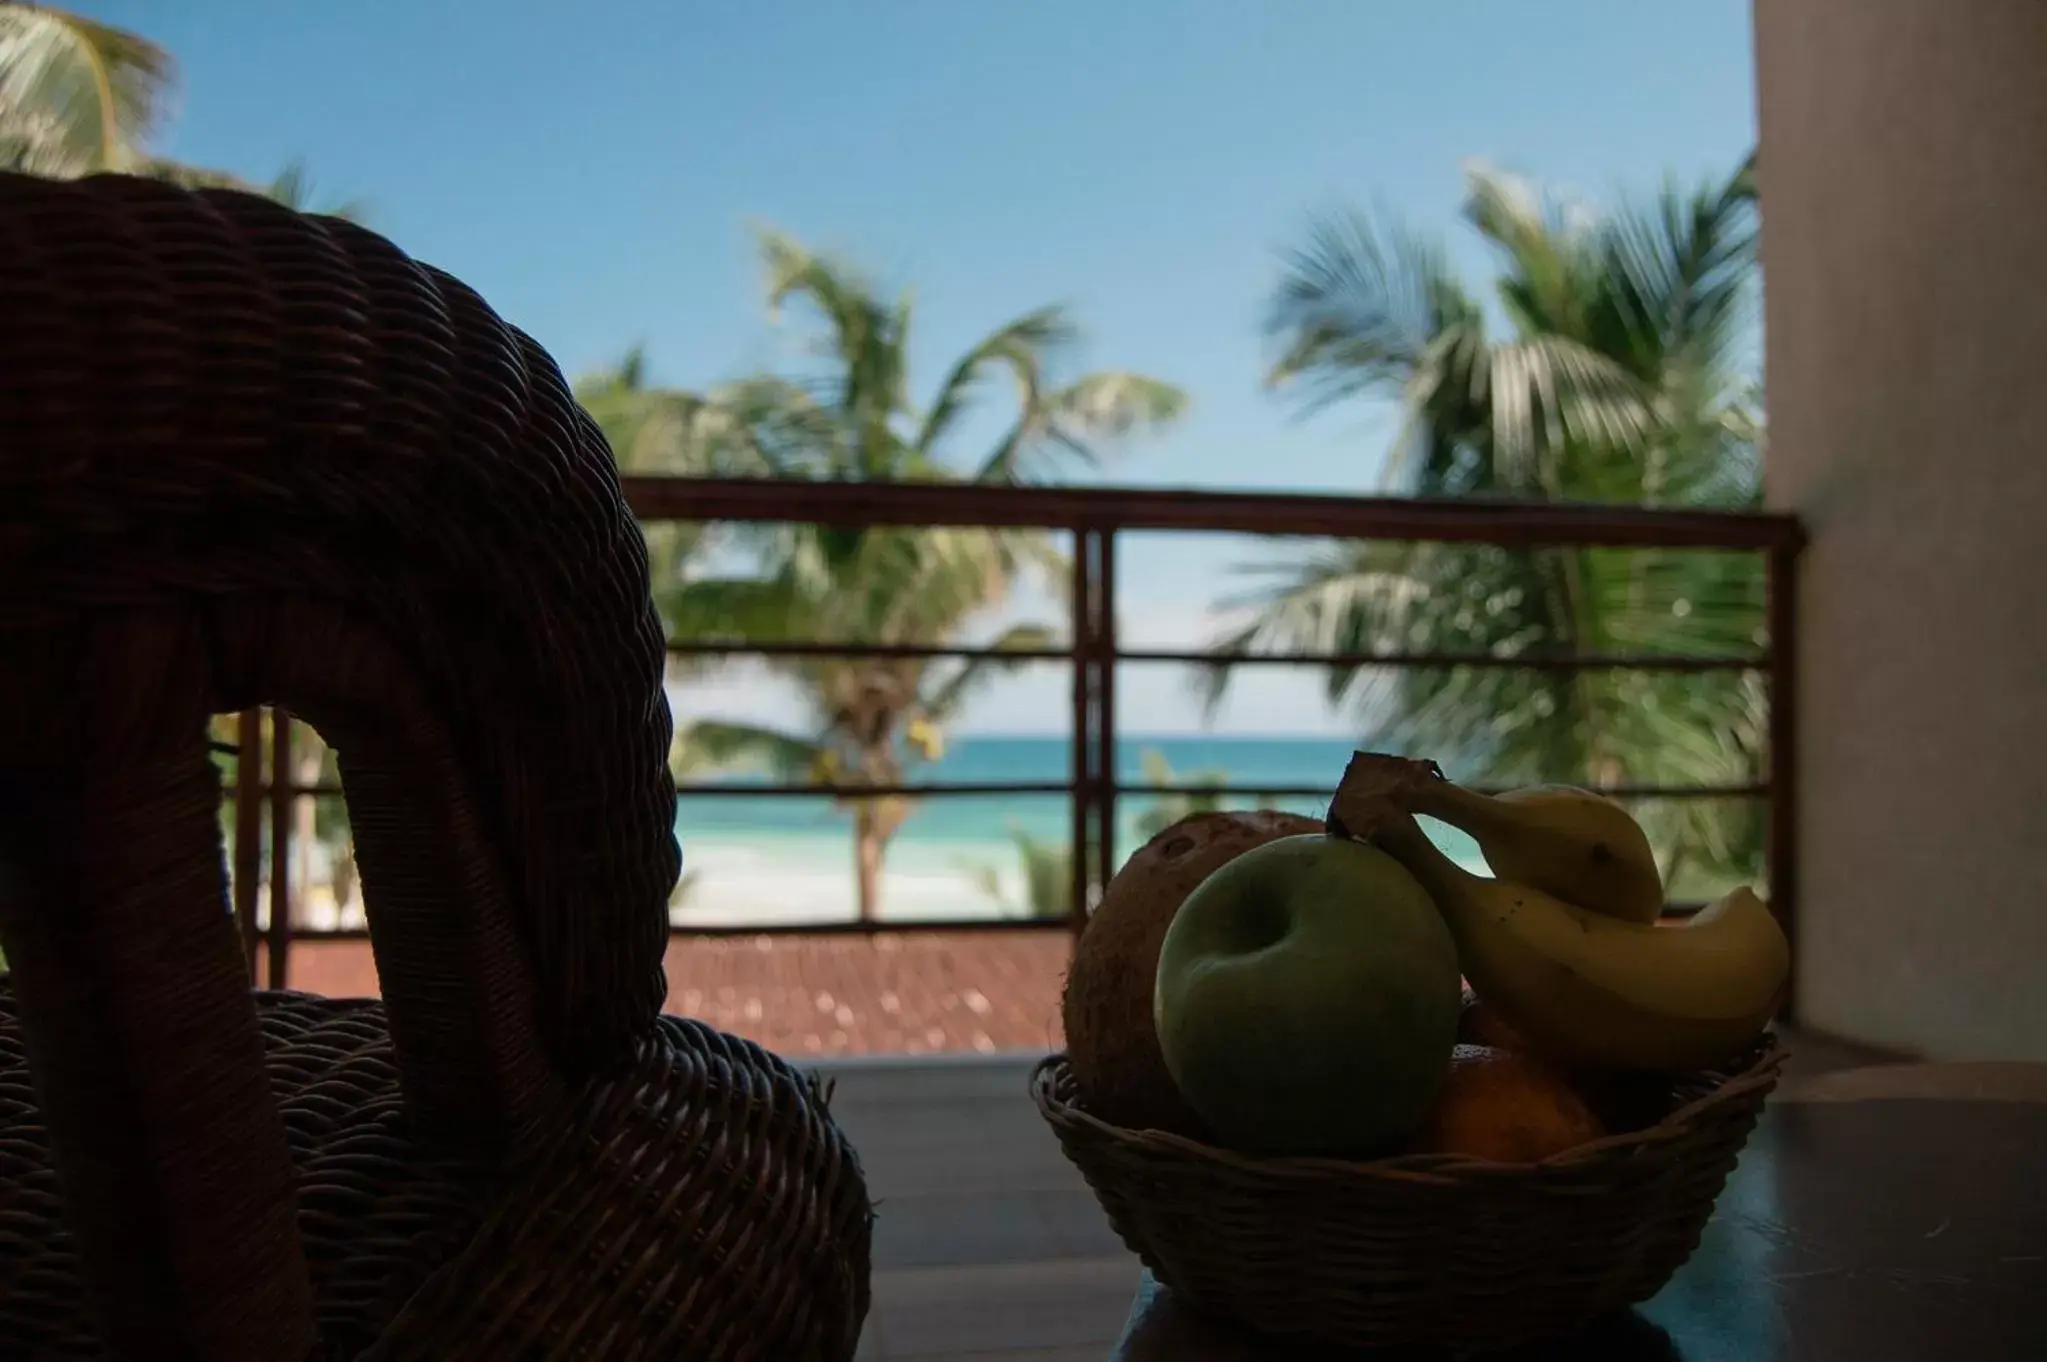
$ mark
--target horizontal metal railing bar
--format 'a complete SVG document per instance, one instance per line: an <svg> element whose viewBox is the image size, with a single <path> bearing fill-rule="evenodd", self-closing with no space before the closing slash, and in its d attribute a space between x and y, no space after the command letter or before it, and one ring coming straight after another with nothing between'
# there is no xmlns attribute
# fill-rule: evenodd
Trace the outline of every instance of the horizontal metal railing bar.
<svg viewBox="0 0 2047 1362"><path fill-rule="evenodd" d="M1071 647L1005 648L978 648L967 646L915 645L850 642L775 641L671 640L666 646L668 654L680 656L717 656L746 655L767 657L894 658L926 660L998 658L1021 661L1069 661L1073 657Z"/></svg>
<svg viewBox="0 0 2047 1362"><path fill-rule="evenodd" d="M879 797L989 796L1012 794L1071 796L1075 791L1071 783L1046 782L936 782L885 786L707 783L677 785L677 794L695 797L730 794L745 797ZM1164 795L1218 797L1254 795L1287 798L1331 798L1333 786L1279 786L1248 783L1233 785L1158 785L1118 783L1114 789L1119 796ZM1581 787L1616 798L1766 798L1771 792L1769 783L1695 786L1623 785ZM340 797L344 789L336 782L289 786L288 793L294 797ZM1501 793L1517 787L1480 785L1470 787L1482 793ZM232 798L237 788L231 781L223 786L224 796ZM272 788L266 782L255 787L266 798ZM1141 743L1140 737L1123 741Z"/></svg>
<svg viewBox="0 0 2047 1362"><path fill-rule="evenodd" d="M798 784L746 784L734 782L710 782L676 785L676 794L685 796L733 795L743 797L778 796L858 797L989 796L1008 794L1047 795L1071 795L1072 787L1067 782L935 782L890 785ZM345 792L339 783L323 782L288 787L287 794L296 797L339 797ZM223 785L223 795L232 798L238 789L232 781ZM272 789L267 782L255 787L266 797Z"/></svg>
<svg viewBox="0 0 2047 1362"><path fill-rule="evenodd" d="M1071 920L1063 915L1008 918L896 919L877 921L839 920L811 923L784 924L768 931L758 925L748 926L723 924L671 925L671 936L706 936L729 937L770 936L782 933L805 935L846 935L921 932L991 932L1007 930L1041 931L1050 929L1071 930Z"/></svg>
<svg viewBox="0 0 2047 1362"><path fill-rule="evenodd" d="M950 796L1038 795L1071 795L1074 788L1067 782L937 782L884 785L812 784L744 784L733 782L707 782L699 784L677 784L677 795L696 797L723 795L746 797L777 796L823 796L855 798Z"/></svg>
<svg viewBox="0 0 2047 1362"><path fill-rule="evenodd" d="M942 526L1173 531L1477 543L1760 550L1801 545L1804 533L1797 519L1786 514L1562 503L1204 491L1156 488L1044 486L933 482L868 483L735 479L706 480L636 475L620 479L629 506L641 519L849 525Z"/></svg>
<svg viewBox="0 0 2047 1362"><path fill-rule="evenodd" d="M702 936L735 937L806 935L840 935L917 932L973 932L1071 930L1072 923L1068 917L1033 916L1000 918L898 919L865 922L855 919L835 919L819 922L778 924L771 926L726 924L670 925L670 938ZM368 941L371 932L364 926L322 928L297 925L290 930L293 941Z"/></svg>
<svg viewBox="0 0 2047 1362"><path fill-rule="evenodd" d="M1117 795L1218 797L1333 798L1334 786L1280 786L1246 782L1235 785L1170 785L1118 784ZM1771 790L1768 783L1690 786L1670 786L1620 783L1577 787L1618 799L1687 798L1767 798ZM1512 786L1476 785L1467 787L1480 793L1499 794L1519 787Z"/></svg>
<svg viewBox="0 0 2047 1362"><path fill-rule="evenodd" d="M1218 653L1187 649L1118 649L1113 656L1120 663L1214 665L1373 667L1417 669L1467 667L1553 671L1632 670L1691 673L1765 670L1772 664L1768 654L1718 655L1639 654L1513 655L1461 652L1348 653ZM669 641L666 651L676 656L724 656L1005 660L1069 662L1073 655L1070 647L1010 648L835 642L688 641Z"/></svg>
<svg viewBox="0 0 2047 1362"><path fill-rule="evenodd" d="M1118 662L1212 665L1275 665L1418 669L1469 667L1575 672L1608 669L1676 672L1761 671L1771 664L1767 655L1588 654L1584 655L1508 655L1450 652L1284 654L1215 654L1191 650L1124 649L1115 654Z"/></svg>
<svg viewBox="0 0 2047 1362"><path fill-rule="evenodd" d="M819 922L777 924L772 926L727 924L670 925L669 937L715 937L719 938L899 934L920 932L947 933L1071 930L1072 922L1063 915L999 918L899 919L876 921L837 919ZM361 926L322 928L299 925L290 929L293 942L361 942L370 940L370 929ZM1693 916L1709 905L1698 901L1680 901L1665 906L1663 917L1678 920Z"/></svg>

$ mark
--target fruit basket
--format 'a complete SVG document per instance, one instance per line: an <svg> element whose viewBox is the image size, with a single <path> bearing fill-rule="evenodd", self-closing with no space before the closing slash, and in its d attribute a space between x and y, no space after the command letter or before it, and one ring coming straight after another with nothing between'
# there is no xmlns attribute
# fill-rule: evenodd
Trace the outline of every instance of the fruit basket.
<svg viewBox="0 0 2047 1362"><path fill-rule="evenodd" d="M1442 1154L1400 1156L1373 1162L1245 1156L1165 1132L1114 1127L1083 1110L1065 1054L1052 1055L1033 1071L1032 1098L1099 1200L1116 1232L1166 1286L1194 1305L1274 1337L1349 1347L1428 1345L1455 1351L1498 1349L1561 1334L1656 1293L1695 1250L1712 1208L1776 1081L1783 1056L1775 1037L1769 1036L1726 1066L1675 1076L1667 1115L1646 1128L1613 1135L1536 1164L1493 1164Z"/></svg>

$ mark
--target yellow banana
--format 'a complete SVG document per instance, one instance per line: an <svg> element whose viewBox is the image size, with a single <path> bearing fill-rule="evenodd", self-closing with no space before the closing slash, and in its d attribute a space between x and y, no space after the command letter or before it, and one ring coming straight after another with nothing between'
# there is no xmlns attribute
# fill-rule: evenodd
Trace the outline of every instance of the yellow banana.
<svg viewBox="0 0 2047 1362"><path fill-rule="evenodd" d="M1643 830L1620 803L1593 792L1565 786L1536 786L1491 797L1437 778L1414 784L1411 800L1412 811L1443 820L1472 836L1497 878L1524 884L1594 912L1633 922L1654 922L1664 907L1663 888L1654 854Z"/></svg>
<svg viewBox="0 0 2047 1362"><path fill-rule="evenodd" d="M1462 970L1482 998L1544 1055L1568 1064L1670 1071L1704 1067L1732 1058L1756 1040L1780 1005L1790 970L1790 945L1766 904L1747 888L1737 889L1681 925L1665 927L1628 922L1588 911L1528 886L1469 874L1437 849L1411 817L1401 816L1375 827L1371 838L1404 864L1430 892L1457 942Z"/></svg>

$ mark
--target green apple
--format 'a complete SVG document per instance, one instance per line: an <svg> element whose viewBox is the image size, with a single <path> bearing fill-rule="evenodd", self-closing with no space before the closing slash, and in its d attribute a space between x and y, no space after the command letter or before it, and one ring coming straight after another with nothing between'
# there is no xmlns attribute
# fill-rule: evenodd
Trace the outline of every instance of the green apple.
<svg viewBox="0 0 2047 1362"><path fill-rule="evenodd" d="M1233 858L1204 880L1180 907L1163 939L1154 992L1154 1019L1167 1069L1189 1105L1227 1145L1247 1152L1368 1157L1394 1149L1418 1128L1440 1094L1456 1039L1462 995L1457 952L1449 930L1423 886L1391 856L1361 842L1316 834L1278 839Z"/></svg>

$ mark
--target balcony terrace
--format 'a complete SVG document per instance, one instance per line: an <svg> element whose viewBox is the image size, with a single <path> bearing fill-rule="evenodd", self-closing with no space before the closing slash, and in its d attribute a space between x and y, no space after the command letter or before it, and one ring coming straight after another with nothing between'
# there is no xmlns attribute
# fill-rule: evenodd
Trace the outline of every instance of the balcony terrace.
<svg viewBox="0 0 2047 1362"><path fill-rule="evenodd" d="M1002 796L1066 799L1071 839L1069 904L1091 905L1129 847L1118 809L1158 795L1228 797L1232 790L1177 780L1167 786L1129 780L1119 739L1118 668L1150 664L1205 666L1218 656L1209 650L1131 647L1117 638L1118 544L1134 535L1171 532L1494 545L1515 550L1595 547L1654 554L1725 553L1760 557L1770 590L1758 618L1764 646L1749 652L1694 656L1652 651L1597 656L1541 647L1512 652L1235 653L1243 665L1455 670L1513 668L1569 675L1590 669L1698 676L1740 674L1764 677L1769 696L1768 742L1749 781L1713 786L1663 786L1623 780L1603 786L1621 799L1757 801L1768 808L1764 874L1773 908L1792 923L1796 712L1790 701L1796 622L1788 591L1802 539L1796 520L1777 514L1375 498L928 484L789 484L629 477L626 493L643 521L1035 528L1071 537L1072 593L1066 637L1050 647L1001 650L817 640L675 639L677 658L746 655L1025 660L1066 667L1072 696L1068 773L1064 780L834 784L820 779L781 785L686 779L677 785L680 800L911 796L921 801ZM964 905L948 914L820 921L725 920L708 927L679 913L669 955L670 1009L702 1017L797 1056L1038 1050L1058 1044L1057 993L1080 913L991 918ZM267 782L231 786L236 908L254 971L264 983L351 997L375 992L374 966L359 922L312 924L294 904L292 875L271 877L266 866L299 864L293 844L309 825L303 805L340 794L332 782ZM246 714L238 727L237 768L294 772L294 728ZM1307 785L1257 791L1259 800L1319 809L1332 788Z"/></svg>

